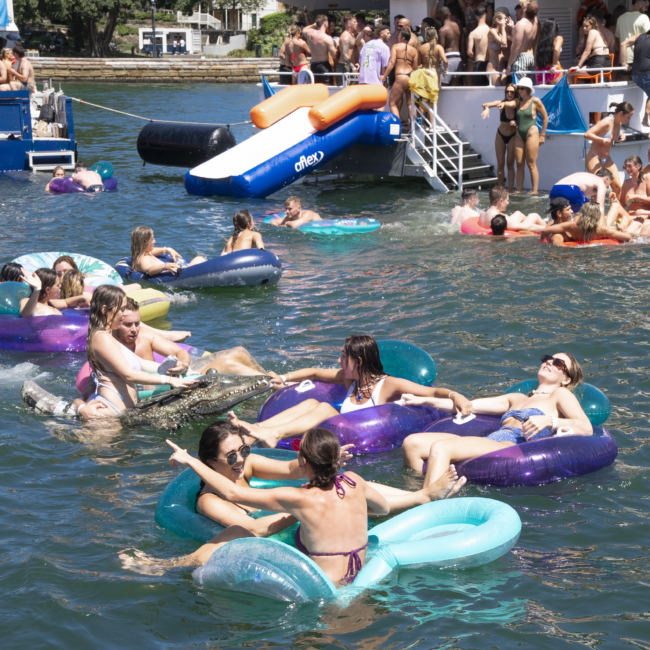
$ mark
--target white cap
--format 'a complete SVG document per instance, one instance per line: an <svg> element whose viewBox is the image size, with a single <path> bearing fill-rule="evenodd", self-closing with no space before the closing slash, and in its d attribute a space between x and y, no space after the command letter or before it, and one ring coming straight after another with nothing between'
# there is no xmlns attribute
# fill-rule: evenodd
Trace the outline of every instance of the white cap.
<svg viewBox="0 0 650 650"><path fill-rule="evenodd" d="M529 89L531 93L531 95L535 95L535 90L531 79L527 77L523 77L517 81L517 87L524 87Z"/></svg>

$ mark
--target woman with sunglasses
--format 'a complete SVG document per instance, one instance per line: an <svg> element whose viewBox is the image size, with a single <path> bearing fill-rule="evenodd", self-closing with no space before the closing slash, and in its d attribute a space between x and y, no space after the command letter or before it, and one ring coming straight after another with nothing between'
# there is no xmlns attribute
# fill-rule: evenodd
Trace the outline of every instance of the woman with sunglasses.
<svg viewBox="0 0 650 650"><path fill-rule="evenodd" d="M514 189L515 179L515 137L517 129L516 116L518 101L515 84L506 84L504 100L483 103L481 116L484 120L489 117L491 107L497 107L500 111L500 119L495 138L495 149L497 161L498 186L505 186L505 167L507 158L508 178L508 190L512 193Z"/></svg>
<svg viewBox="0 0 650 650"><path fill-rule="evenodd" d="M475 458L511 446L551 436L559 427L570 427L575 435L593 435L593 427L572 391L583 379L582 369L573 355L563 352L544 356L538 374L538 388L527 395L516 393L510 393L495 397L472 400L473 412L479 414L502 415L501 428L485 437L463 437L446 433L419 433L407 437L404 442L405 465L421 472L423 461L428 460L428 470L431 474L431 480L435 480L449 468L450 464ZM452 410L453 406L450 401L404 395L405 404L430 404L439 409Z"/></svg>
<svg viewBox="0 0 650 650"><path fill-rule="evenodd" d="M402 393L411 393L423 396L452 398L455 410L464 414L469 413L470 402L457 392L444 388L422 386L408 380L390 376L384 372L376 341L369 335L347 337L339 359L340 369L306 368L275 377L273 381L279 387L289 382L293 383L308 380L345 385L347 393L340 410L341 414L394 402L400 399ZM233 411L227 415L231 424L245 429L249 435L270 447L275 447L281 439L299 436L309 429L318 426L326 420L339 414L338 410L329 403L308 399L260 423L252 424L239 420Z"/></svg>
<svg viewBox="0 0 650 650"><path fill-rule="evenodd" d="M334 434L324 429L312 429L306 432L300 444L297 459L289 462L274 460L250 453L250 448L245 442L246 433L222 421L210 426L201 437L198 460L168 440L174 452L170 459L171 466L185 465L191 468L202 478L196 511L215 520L228 528L190 555L170 560L156 560L136 550L135 558L124 554L120 556L126 567L136 569L142 567L198 566L206 563L214 551L225 543L239 538L269 536L299 521L300 525L295 536L296 548L314 560L336 585L351 583L363 564L368 540L367 516L384 516L447 496L458 491L466 481L458 480L453 466L437 484L416 492L408 492L368 482L354 472L342 472L341 468L350 457L349 445L342 447ZM249 481L254 476L270 480L307 479L303 488L285 487L270 489L249 488ZM254 519L248 515L258 509L278 513Z"/></svg>

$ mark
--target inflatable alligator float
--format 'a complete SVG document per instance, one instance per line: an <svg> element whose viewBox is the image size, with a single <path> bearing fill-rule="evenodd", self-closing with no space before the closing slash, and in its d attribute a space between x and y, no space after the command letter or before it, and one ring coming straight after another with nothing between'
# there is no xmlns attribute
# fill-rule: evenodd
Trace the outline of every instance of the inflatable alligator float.
<svg viewBox="0 0 650 650"><path fill-rule="evenodd" d="M241 376L214 373L206 375L198 380L196 384L189 387L173 389L141 401L118 417L119 421L126 426L149 426L166 429L175 428L188 421L199 420L226 412L238 404L252 397L265 393L271 389L271 379L265 375ZM38 412L63 417L76 418L77 414L72 402L51 394L32 380L27 380L22 385L21 394L24 401Z"/></svg>

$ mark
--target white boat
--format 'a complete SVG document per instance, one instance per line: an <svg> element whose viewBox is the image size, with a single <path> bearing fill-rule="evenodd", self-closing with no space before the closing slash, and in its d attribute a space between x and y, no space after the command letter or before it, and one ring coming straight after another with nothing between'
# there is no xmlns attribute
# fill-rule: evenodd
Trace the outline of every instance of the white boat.
<svg viewBox="0 0 650 650"><path fill-rule="evenodd" d="M492 111L488 119L481 119L481 104L504 98L504 87L442 86L435 110L422 112L413 109L411 133L404 133L404 141L389 147L379 147L370 157L367 150L351 148L339 157L314 172L312 176L360 174L378 176L419 176L427 180L433 189L443 191L470 186L484 187L495 184L496 155L494 145L499 119L499 111ZM598 83L574 84L570 87L586 126L593 122L593 113L608 113L610 103L628 101L636 108L635 113L627 126L626 141L612 147L611 156L620 171L627 156L639 155L645 162L650 129L641 125L646 97L643 91L632 82L609 82L601 75ZM538 161L540 191L549 191L558 179L584 169L585 154L589 144L581 133L547 135L545 144L540 147ZM563 54L559 61L565 69L575 64L574 54L577 43L577 18L581 0L545 0L539 7L538 20L555 18L564 37ZM390 9L392 26L394 15L401 14L410 19L413 25L420 24L423 17L430 14L430 3L423 0L347 0L345 6L351 9ZM556 86L550 85L535 86L535 96L542 98ZM496 6L506 6L513 17L516 0L496 1ZM303 71L299 83L313 83L313 76ZM356 74L341 75L343 85L354 82ZM318 8L317 0L307 0L307 9ZM530 177L527 170L524 189L530 189ZM589 73L603 73L605 69L589 69ZM329 86L331 94L344 86ZM276 71L268 70L266 76L277 75ZM460 73L465 77L483 73ZM271 83L274 90L281 88L278 83ZM259 96L264 99L262 83Z"/></svg>

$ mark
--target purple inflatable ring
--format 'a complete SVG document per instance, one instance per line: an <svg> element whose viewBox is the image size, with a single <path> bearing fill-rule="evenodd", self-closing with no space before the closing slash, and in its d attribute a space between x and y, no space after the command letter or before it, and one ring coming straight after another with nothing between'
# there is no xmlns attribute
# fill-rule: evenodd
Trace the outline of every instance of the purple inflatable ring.
<svg viewBox="0 0 650 650"><path fill-rule="evenodd" d="M50 182L49 191L55 194L72 193L94 193L92 192L88 192L82 187L73 181L71 176L64 178L55 178ZM114 176L103 181L105 191L113 192L117 190L117 181Z"/></svg>
<svg viewBox="0 0 650 650"><path fill-rule="evenodd" d="M89 319L89 310L62 310L63 315L41 316L26 318L21 318L15 315L0 315L0 349L35 352L52 352L56 351L75 352L85 351Z"/></svg>
<svg viewBox="0 0 650 650"><path fill-rule="evenodd" d="M609 430L594 425L592 436L566 436L546 438L513 446L456 464L457 473L473 483L492 486L539 486L590 473L613 464L618 452L617 444ZM461 436L485 437L500 428L501 417L478 414L475 419L463 424L453 423L453 416L444 417L430 425L424 431L449 433ZM427 471L425 462L423 471Z"/></svg>
<svg viewBox="0 0 650 650"><path fill-rule="evenodd" d="M424 431L427 426L441 417L442 412L426 406L409 407L391 403L331 417L318 425L336 434L342 445L354 443L354 452L362 454L379 453L393 450L402 446L405 437L413 433ZM308 399L314 399L320 402L326 402L339 409L347 392L345 386L314 381L312 388L301 392L301 385L291 386L280 389L267 400L260 410L257 422L262 422L279 413ZM279 447L290 448L295 438L281 440Z"/></svg>

